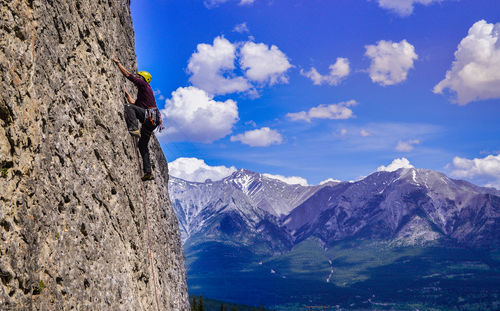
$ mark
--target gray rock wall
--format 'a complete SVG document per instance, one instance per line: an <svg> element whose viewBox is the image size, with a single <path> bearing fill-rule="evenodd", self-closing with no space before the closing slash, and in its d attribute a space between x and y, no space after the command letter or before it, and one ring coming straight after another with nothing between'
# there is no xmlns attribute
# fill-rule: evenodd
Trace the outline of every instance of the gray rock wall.
<svg viewBox="0 0 500 311"><path fill-rule="evenodd" d="M133 85L124 78L110 59L114 55L130 70L136 70L136 58L134 50L134 35L128 0L6 0L0 2L0 92L0 310L157 310L153 288L158 288L159 310L188 310L183 251L180 242L177 221L167 195L167 163L156 138L150 144L156 180L148 183L141 183L132 141L126 130L123 115L123 85L133 92ZM147 233L141 186L145 186L156 281L153 281L147 248Z"/></svg>

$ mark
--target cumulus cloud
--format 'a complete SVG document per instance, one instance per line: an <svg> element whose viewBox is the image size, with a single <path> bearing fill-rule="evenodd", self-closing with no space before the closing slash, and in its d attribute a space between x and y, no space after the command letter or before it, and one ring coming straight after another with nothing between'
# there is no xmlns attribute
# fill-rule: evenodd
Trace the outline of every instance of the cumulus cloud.
<svg viewBox="0 0 500 311"><path fill-rule="evenodd" d="M408 71L414 67L414 62L418 57L413 46L405 40L400 41L399 43L390 41L381 40L375 45L365 45L366 51L365 55L371 58L371 64L368 70L371 80L374 82L384 86L397 84L407 79Z"/></svg>
<svg viewBox="0 0 500 311"><path fill-rule="evenodd" d="M331 178L329 178L320 182L320 185L323 185L327 183L339 183L342 181Z"/></svg>
<svg viewBox="0 0 500 311"><path fill-rule="evenodd" d="M337 58L336 63L329 66L330 72L328 75L322 75L313 67L307 72L301 70L301 74L307 77L312 80L314 85L328 84L333 86L337 85L342 81L344 77L348 76L350 72L349 60L346 58L342 58Z"/></svg>
<svg viewBox="0 0 500 311"><path fill-rule="evenodd" d="M483 158L478 158L470 159L458 157L453 158L452 170L451 175L458 178L471 179L480 183L486 186L494 187L500 190L500 154L496 155L489 155Z"/></svg>
<svg viewBox="0 0 500 311"><path fill-rule="evenodd" d="M238 24L234 27L233 31L235 32L242 33L249 32L248 26L247 25L245 21L244 23Z"/></svg>
<svg viewBox="0 0 500 311"><path fill-rule="evenodd" d="M390 10L394 12L403 17L408 16L412 14L414 8L414 4L428 5L432 3L441 2L446 0L377 0L380 7L386 9Z"/></svg>
<svg viewBox="0 0 500 311"><path fill-rule="evenodd" d="M383 166L383 165L377 168L377 172L382 171L392 172L397 170L401 168L414 168L414 166L410 164L409 160L403 157L404 158L399 158L395 159L387 166Z"/></svg>
<svg viewBox="0 0 500 311"><path fill-rule="evenodd" d="M418 140L413 140L403 141L399 140L396 146L396 150L398 151L405 152L409 152L413 150L414 149L414 145L418 144L421 142Z"/></svg>
<svg viewBox="0 0 500 311"><path fill-rule="evenodd" d="M174 161L169 163L169 174L172 176L183 179L188 181L199 182L203 182L209 179L216 181L224 178L232 174L237 169L233 166L229 167L223 166L210 166L206 164L204 160L191 157L193 158L180 157Z"/></svg>
<svg viewBox="0 0 500 311"><path fill-rule="evenodd" d="M189 79L192 84L196 87L204 90L211 94L217 94L221 95L236 92L242 92L251 88L251 84L243 77L234 77L233 70L235 69L236 47L224 37L220 36L215 38L212 45L203 43L197 45L197 52L193 53L189 61L187 71L192 75Z"/></svg>
<svg viewBox="0 0 500 311"><path fill-rule="evenodd" d="M270 46L270 47L263 43L246 42L240 50L240 66L245 72L246 77L251 80L261 83L268 83L271 85L278 83L287 83L288 79L285 73L292 66L289 62L287 56L274 45Z"/></svg>
<svg viewBox="0 0 500 311"><path fill-rule="evenodd" d="M237 43L233 44L222 36L214 38L213 44L208 44L202 43L197 45L197 49L189 59L187 71L190 75L189 81L196 87L204 90L210 94L215 95L221 95L239 92L246 92L252 97L258 97L258 92L255 87L261 87L267 85L272 85L278 83L288 83L288 78L285 72L293 66L289 63L287 56L274 45L269 46L263 43L256 43L249 41L242 43ZM249 31L245 23L235 26L235 31ZM235 72L236 66L237 63L245 76L238 76Z"/></svg>
<svg viewBox="0 0 500 311"><path fill-rule="evenodd" d="M165 108L162 111L165 121L166 130L164 135L171 141L188 141L208 143L226 136L231 133L233 125L239 120L237 105L235 101L229 99L225 101L216 101L208 94L204 91L191 86L192 87L181 87L172 93L172 97L166 100Z"/></svg>
<svg viewBox="0 0 500 311"><path fill-rule="evenodd" d="M236 135L231 137L230 139L232 142L239 141L244 144L254 147L263 147L268 146L274 144L281 144L283 139L281 135L278 131L271 129L268 127L262 127L264 128L247 131L245 133Z"/></svg>
<svg viewBox="0 0 500 311"><path fill-rule="evenodd" d="M286 183L289 184L293 185L298 184L304 186L308 186L308 184L307 180L301 177L293 176L287 177L280 175L274 175L265 173L264 176L272 179L276 179Z"/></svg>
<svg viewBox="0 0 500 311"><path fill-rule="evenodd" d="M360 135L364 137L367 137L372 135L372 133L364 129L361 129L360 131Z"/></svg>
<svg viewBox="0 0 500 311"><path fill-rule="evenodd" d="M500 23L494 24L490 24L483 20L479 20L469 29L468 34L460 43L455 54L455 59L452 64L451 69L447 71L445 78L434 87L434 93L442 94L444 89L448 89L452 92L456 93L456 102L462 106L472 101L495 98L500 98Z"/></svg>
<svg viewBox="0 0 500 311"><path fill-rule="evenodd" d="M308 111L303 111L295 113L288 113L286 116L293 121L302 120L309 122L314 118L323 119L348 119L354 117L353 111L348 107L354 106L358 104L355 100L350 100L350 101L338 103L339 104L324 105L320 105L312 108Z"/></svg>

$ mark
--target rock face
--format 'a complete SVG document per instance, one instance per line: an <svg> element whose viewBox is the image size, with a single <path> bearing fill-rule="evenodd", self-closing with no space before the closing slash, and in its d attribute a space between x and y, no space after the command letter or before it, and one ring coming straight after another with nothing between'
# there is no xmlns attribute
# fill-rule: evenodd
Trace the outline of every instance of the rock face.
<svg viewBox="0 0 500 311"><path fill-rule="evenodd" d="M157 140L153 138L150 144L155 181L141 183L132 138L128 135L123 116L123 86L135 92L133 85L124 78L110 59L114 55L130 70L136 70L133 30L128 0L112 1L64 0L14 0L0 2L0 80L1 84L0 119L0 310L47 310L188 310L184 260L177 220L169 201L167 189L168 175L167 164ZM143 203L143 192L147 207L153 264L151 268L148 252L148 231Z"/></svg>

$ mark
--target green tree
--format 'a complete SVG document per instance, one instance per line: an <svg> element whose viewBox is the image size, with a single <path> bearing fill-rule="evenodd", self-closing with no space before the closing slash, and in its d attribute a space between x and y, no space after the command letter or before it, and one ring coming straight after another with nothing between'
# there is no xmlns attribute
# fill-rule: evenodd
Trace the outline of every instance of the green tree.
<svg viewBox="0 0 500 311"><path fill-rule="evenodd" d="M203 299L202 295L200 295L199 300L199 307L197 311L205 311L205 308L203 303Z"/></svg>
<svg viewBox="0 0 500 311"><path fill-rule="evenodd" d="M232 309L232 311L238 311L238 310L237 306L233 306Z"/></svg>
<svg viewBox="0 0 500 311"><path fill-rule="evenodd" d="M198 311L198 308L196 300L196 296L193 296L191 306L191 311Z"/></svg>
<svg viewBox="0 0 500 311"><path fill-rule="evenodd" d="M220 309L220 311L224 311L224 306L225 305L221 304Z"/></svg>

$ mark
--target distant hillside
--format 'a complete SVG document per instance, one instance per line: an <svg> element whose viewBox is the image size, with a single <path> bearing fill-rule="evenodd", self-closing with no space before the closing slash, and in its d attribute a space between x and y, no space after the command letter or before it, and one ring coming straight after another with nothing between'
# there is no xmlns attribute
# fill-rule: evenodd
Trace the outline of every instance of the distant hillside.
<svg viewBox="0 0 500 311"><path fill-rule="evenodd" d="M355 308L435 308L446 310L451 306L461 305L463 309L495 308L500 302L500 192L496 189L479 187L464 181L455 180L435 171L420 169L400 169L393 172L377 172L359 181L335 183L307 187L287 184L246 170L238 171L220 181L196 183L170 178L171 199L179 219L185 248L190 292L227 300L249 303L259 301L281 310L302 310L305 304L329 305Z"/></svg>
<svg viewBox="0 0 500 311"><path fill-rule="evenodd" d="M253 306L245 305L218 300L202 297L204 309L206 311L231 311L235 310L240 311L273 311L273 310L266 308L262 306ZM200 296L190 295L189 300L192 307L195 302L198 307L200 304Z"/></svg>

